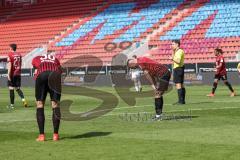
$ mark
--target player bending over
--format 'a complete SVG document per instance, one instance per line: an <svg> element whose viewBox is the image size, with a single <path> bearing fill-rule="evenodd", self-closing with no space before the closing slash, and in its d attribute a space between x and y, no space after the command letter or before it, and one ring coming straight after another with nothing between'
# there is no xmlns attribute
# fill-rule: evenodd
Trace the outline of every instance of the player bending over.
<svg viewBox="0 0 240 160"><path fill-rule="evenodd" d="M46 54L46 55L35 57L32 62L32 64L35 69L35 81L36 79L35 88L35 95L37 107L36 116L40 134L36 140L39 141L44 141L45 139L44 127L45 123L44 107L47 94L49 92L52 106L52 119L54 131L53 138L54 142L59 140L58 130L59 131L60 122L61 114L59 104L61 96L61 68L60 63L57 58L49 54ZM55 82L53 83L50 82Z"/></svg>
<svg viewBox="0 0 240 160"><path fill-rule="evenodd" d="M224 60L223 53L222 49L216 48L214 51L216 58L216 71L213 85L212 92L206 96L210 97L214 97L215 96L215 92L217 88L218 84L219 79L220 80L223 80L224 84L228 87L231 92L230 96L233 97L235 96L235 93L230 83L228 82L227 77L226 65Z"/></svg>
<svg viewBox="0 0 240 160"><path fill-rule="evenodd" d="M155 95L155 108L156 114L154 118L152 119L156 120L160 120L161 118L163 107L163 96L164 92L168 90L169 81L171 76L171 74L167 67L151 59L144 57L138 57L140 58L133 59L129 59L127 62L127 66L130 68L140 67L144 72L144 74L151 84L152 88L154 89Z"/></svg>
<svg viewBox="0 0 240 160"><path fill-rule="evenodd" d="M141 92L142 91L141 80L140 81L141 73L141 69L138 67L134 68L131 68L130 71L131 78L134 83L136 92ZM135 59L138 57L135 55L132 57Z"/></svg>
<svg viewBox="0 0 240 160"><path fill-rule="evenodd" d="M18 53L16 52L17 48L17 45L15 44L10 44L10 52L8 55L8 66L7 64L8 72L8 84L10 96L10 105L7 107L13 109L14 107L15 96L14 89L15 89L22 100L24 107L26 107L28 106L27 102L24 97L24 95L20 87L21 87L21 74L22 56Z"/></svg>

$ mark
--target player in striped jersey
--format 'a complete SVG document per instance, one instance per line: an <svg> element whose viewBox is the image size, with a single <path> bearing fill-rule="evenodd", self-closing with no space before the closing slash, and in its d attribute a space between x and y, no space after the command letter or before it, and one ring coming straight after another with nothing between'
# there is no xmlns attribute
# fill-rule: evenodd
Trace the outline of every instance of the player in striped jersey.
<svg viewBox="0 0 240 160"><path fill-rule="evenodd" d="M15 44L10 44L10 52L8 55L8 84L10 96L10 105L7 107L12 109L14 108L14 104L15 98L14 89L15 89L19 96L22 100L24 107L26 107L28 106L27 101L26 101L23 93L21 89L21 74L22 56L17 51L16 53L17 47L17 45Z"/></svg>
<svg viewBox="0 0 240 160"><path fill-rule="evenodd" d="M44 107L47 94L48 92L50 95L52 106L53 113L52 116L53 127L54 129L53 140L55 141L59 140L59 136L58 134L60 123L61 114L59 104L61 96L61 66L59 60L52 55L48 53L48 54L42 56L38 56L33 59L32 64L35 70L35 81L36 79L35 88L35 94L37 106L37 113L36 111L37 121L38 125L40 134L36 140L39 141L43 141L45 140L44 127L45 122Z"/></svg>
<svg viewBox="0 0 240 160"><path fill-rule="evenodd" d="M227 78L227 72L226 65L223 54L223 50L219 48L216 48L214 51L214 53L216 57L216 71L213 85L212 92L206 96L210 97L214 97L215 96L215 92L217 88L218 84L218 81L221 80L223 81L225 85L229 88L230 92L231 92L230 97L232 97L236 96L236 94L233 88L232 89L232 85L229 82Z"/></svg>
<svg viewBox="0 0 240 160"><path fill-rule="evenodd" d="M170 81L171 74L167 67L166 66L155 61L149 58L145 57L138 57L140 58L133 59L129 59L127 62L127 66L130 68L140 67L144 72L144 74L151 84L152 87L155 93L155 107L156 115L154 118L154 120L160 120L161 118L163 106L163 96L164 92L168 90L169 81Z"/></svg>

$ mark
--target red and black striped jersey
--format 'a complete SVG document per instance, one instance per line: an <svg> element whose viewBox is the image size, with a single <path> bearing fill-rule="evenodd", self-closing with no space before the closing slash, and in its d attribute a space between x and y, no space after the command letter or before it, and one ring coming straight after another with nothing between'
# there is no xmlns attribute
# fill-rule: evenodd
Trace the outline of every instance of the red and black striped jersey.
<svg viewBox="0 0 240 160"><path fill-rule="evenodd" d="M138 59L137 57L137 62L141 69L144 70L148 71L148 72L151 77L155 77L157 76L161 77L168 73L169 73L168 67L153 60L149 58L145 57L139 57Z"/></svg>
<svg viewBox="0 0 240 160"><path fill-rule="evenodd" d="M44 56L39 56L35 57L32 61L32 64L35 69L37 69L37 73L35 74L35 78L37 78L39 74L43 73L41 72L50 71L55 71L61 73L61 66L59 61L55 56L51 55L42 55Z"/></svg>
<svg viewBox="0 0 240 160"><path fill-rule="evenodd" d="M16 76L22 75L21 74L21 69L22 61L22 57L19 53L15 52L10 52L8 55L8 62L12 63L11 64L11 70L10 75L11 77Z"/></svg>
<svg viewBox="0 0 240 160"><path fill-rule="evenodd" d="M226 75L227 74L225 61L223 56L221 55L220 55L216 57L216 66L222 65L221 66L220 68L217 68L216 73L218 75Z"/></svg>

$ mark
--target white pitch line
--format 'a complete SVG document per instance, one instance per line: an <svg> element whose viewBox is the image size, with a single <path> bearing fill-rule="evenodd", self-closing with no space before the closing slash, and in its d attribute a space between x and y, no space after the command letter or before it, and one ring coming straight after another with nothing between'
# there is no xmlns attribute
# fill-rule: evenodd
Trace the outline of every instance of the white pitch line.
<svg viewBox="0 0 240 160"><path fill-rule="evenodd" d="M114 110L127 109L141 108L146 107L153 106L155 105L144 105L142 106L136 106L124 107L120 107L114 108ZM240 103L240 101L211 101L209 102L216 103ZM190 102L192 103L187 103L186 105L190 104L195 105L195 104L206 103L204 102ZM170 106L175 106L172 104L165 104L163 105ZM109 110L107 109L105 110L100 110L103 111Z"/></svg>
<svg viewBox="0 0 240 160"><path fill-rule="evenodd" d="M216 110L231 109L240 109L240 107L224 107L220 108L204 108L192 109L190 108L186 110L177 110L167 111L163 113L167 113L182 112L197 111L201 111L212 110ZM102 116L117 116L125 114L125 113L118 113L114 114L115 113L111 114L107 114ZM152 112L137 112L138 113L142 114L147 113L154 113ZM130 115L128 114L137 114L133 112L131 112L133 113L129 112L126 114Z"/></svg>
<svg viewBox="0 0 240 160"><path fill-rule="evenodd" d="M178 110L166 111L165 113L183 112L192 111L198 111L215 110L232 109L236 109L240 108L240 107L223 107L221 108L197 108L191 109L193 108L189 108L186 110ZM126 107L122 107L116 108L112 111L117 110L124 109L128 109L141 108L149 106L154 106L152 105L145 105L143 106L138 106ZM0 123L9 122L22 122L33 121L37 119L28 119L26 120L0 120ZM122 112L120 113L115 113L103 115L104 117L109 116L118 116L126 113ZM225 103L240 102L240 101L211 101L214 103ZM95 111L92 113L97 112L102 112L107 110L109 109L106 109L104 110ZM137 112L138 113L143 113L141 114L148 113L153 113L151 112ZM131 112L133 113L129 112L126 114L136 114L136 112ZM194 105L194 103L198 104L196 103L201 103L201 102L193 102ZM167 105L172 106L172 104L164 104ZM202 102L202 104L203 103L205 102ZM90 112L89 114L91 114Z"/></svg>

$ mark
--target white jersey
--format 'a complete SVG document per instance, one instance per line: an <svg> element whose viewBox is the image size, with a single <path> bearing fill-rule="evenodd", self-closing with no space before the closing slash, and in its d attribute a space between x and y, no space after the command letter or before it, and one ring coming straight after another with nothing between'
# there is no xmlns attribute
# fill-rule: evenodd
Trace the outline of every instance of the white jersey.
<svg viewBox="0 0 240 160"><path fill-rule="evenodd" d="M132 69L130 70L131 74L131 78L134 79L139 78L141 74L141 70L138 68L136 69Z"/></svg>

